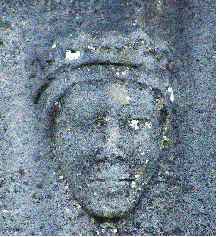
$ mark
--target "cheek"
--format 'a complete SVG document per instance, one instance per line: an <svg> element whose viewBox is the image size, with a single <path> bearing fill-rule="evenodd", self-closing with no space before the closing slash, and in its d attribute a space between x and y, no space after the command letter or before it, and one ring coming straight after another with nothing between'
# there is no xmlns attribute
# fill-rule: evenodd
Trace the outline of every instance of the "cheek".
<svg viewBox="0 0 220 237"><path fill-rule="evenodd" d="M143 133L140 140L139 147L140 153L144 155L144 156L148 156L150 158L155 160L159 157L161 149L161 139L159 133L156 131L158 130L152 130L148 133Z"/></svg>
<svg viewBox="0 0 220 237"><path fill-rule="evenodd" d="M151 127L153 128L146 128L141 131L136 135L133 137L132 146L135 147L136 151L135 153L142 154L147 154L152 157L158 157L159 153L160 153L161 143L161 137L159 133L157 125L153 126Z"/></svg>
<svg viewBox="0 0 220 237"><path fill-rule="evenodd" d="M68 129L69 128L61 128L57 125L54 138L56 148L57 147L64 152L71 154L79 154L87 155L97 148L103 145L105 138L104 134L100 131L97 129L74 128L72 127Z"/></svg>

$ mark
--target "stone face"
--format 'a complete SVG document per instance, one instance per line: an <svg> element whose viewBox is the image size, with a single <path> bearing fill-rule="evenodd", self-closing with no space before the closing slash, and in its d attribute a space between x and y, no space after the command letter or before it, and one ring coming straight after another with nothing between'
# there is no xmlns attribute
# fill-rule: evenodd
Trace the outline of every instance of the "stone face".
<svg viewBox="0 0 220 237"><path fill-rule="evenodd" d="M109 79L109 82L83 82L72 86L61 100L61 104L60 111L55 120L53 137L56 157L60 162L74 196L80 204L92 214L97 216L113 218L114 217L119 217L132 210L139 199L148 180L151 176L159 158L161 141L158 127L160 114L153 102L154 100L152 91L148 88L144 89L128 81L124 83ZM148 128L146 124L149 120L152 124L152 128ZM132 126L132 121L136 121L136 127ZM125 101L129 95L130 102Z"/></svg>

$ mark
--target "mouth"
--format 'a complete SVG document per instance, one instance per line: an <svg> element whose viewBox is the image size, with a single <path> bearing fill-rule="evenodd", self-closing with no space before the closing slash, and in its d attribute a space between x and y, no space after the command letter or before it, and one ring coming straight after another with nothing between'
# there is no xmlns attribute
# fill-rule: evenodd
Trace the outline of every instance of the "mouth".
<svg viewBox="0 0 220 237"><path fill-rule="evenodd" d="M102 178L96 178L98 179L93 179L89 180L92 182L90 183L99 182L107 182L105 183L112 182L119 182L117 183L122 182L126 182L130 183L136 180L134 179L127 178L123 179L118 179L110 178L106 178L100 179Z"/></svg>
<svg viewBox="0 0 220 237"><path fill-rule="evenodd" d="M132 195L134 195L136 184L135 180L133 179L118 179L110 178L107 178L103 179L97 179L91 180L89 187L89 190L94 197L101 197L107 200L108 200L109 204L117 199L118 200L125 198L127 199L128 198Z"/></svg>
<svg viewBox="0 0 220 237"><path fill-rule="evenodd" d="M134 181L133 176L130 171L129 169L129 165L126 162L122 163L101 162L101 163L96 164L93 168L92 176L90 176L90 183L104 183L108 184L113 183L132 183L130 182Z"/></svg>

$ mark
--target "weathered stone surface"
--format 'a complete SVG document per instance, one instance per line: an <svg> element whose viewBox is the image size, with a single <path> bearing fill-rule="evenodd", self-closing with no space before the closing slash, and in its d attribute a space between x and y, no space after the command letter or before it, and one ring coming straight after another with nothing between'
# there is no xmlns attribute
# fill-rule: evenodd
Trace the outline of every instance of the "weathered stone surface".
<svg viewBox="0 0 220 237"><path fill-rule="evenodd" d="M49 7L45 8L46 1L40 1L24 6L24 1L17 1L13 3L4 2L1 6L0 33L0 53L1 57L0 74L0 211L0 235L7 235L105 235L215 235L215 79L215 6L214 1L179 1L164 1L166 14L170 16L165 21L159 11L160 6L151 1L151 5L144 5L153 9L153 15L135 13L140 17L138 21L141 27L145 29L150 38L166 40L172 48L173 56L175 63L181 66L173 76L174 106L175 111L173 124L176 128L174 140L177 145L171 150L166 152L157 172L149 184L146 194L134 212L125 218L113 223L100 223L88 215L73 198L63 174L57 162L50 159L49 143L42 130L43 123L39 123L39 114L36 109L30 89L41 85L34 83L34 78L29 78L25 64L30 52L42 52L52 43L57 33L67 32L80 29L81 22L93 12L95 3L75 2L74 9L70 15L66 9L69 3L62 1L47 2ZM74 16L77 22L68 27ZM176 9L181 10L181 14L174 15ZM59 21L61 11L63 15L63 21ZM137 8L142 10L140 1ZM143 16L149 16L146 22ZM172 27L166 27L169 21ZM33 53L33 58L39 54ZM92 29L86 24L87 29ZM82 10L83 5L87 6Z"/></svg>

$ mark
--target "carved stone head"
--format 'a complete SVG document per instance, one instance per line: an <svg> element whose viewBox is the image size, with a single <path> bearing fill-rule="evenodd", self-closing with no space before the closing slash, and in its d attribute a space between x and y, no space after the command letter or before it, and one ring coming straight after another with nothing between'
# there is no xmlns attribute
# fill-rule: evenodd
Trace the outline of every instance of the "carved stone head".
<svg viewBox="0 0 220 237"><path fill-rule="evenodd" d="M169 104L168 91L170 75L166 67L168 63L166 55L168 49L162 41L154 42L140 29L136 29L128 33L115 31L107 32L101 35L95 36L85 32L77 35L69 34L54 39L52 43L34 54L35 59L29 69L41 82L33 95L39 111L41 121L51 142L51 149L54 159L58 160L73 196L84 209L88 211L91 215L106 218L120 217L133 210L142 197L149 179L155 171L162 151Z"/></svg>

